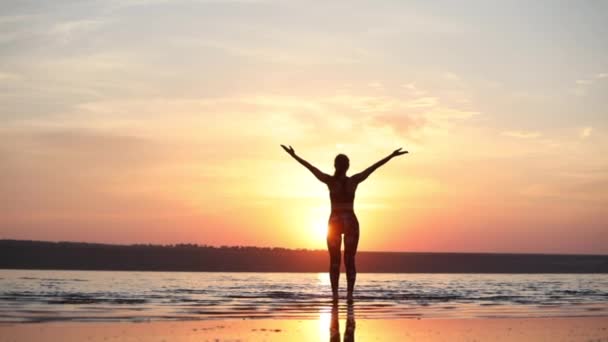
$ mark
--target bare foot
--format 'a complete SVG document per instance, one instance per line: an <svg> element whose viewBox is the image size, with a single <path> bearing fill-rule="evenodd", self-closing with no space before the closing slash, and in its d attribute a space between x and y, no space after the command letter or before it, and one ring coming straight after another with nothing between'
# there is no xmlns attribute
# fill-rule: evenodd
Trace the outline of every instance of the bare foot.
<svg viewBox="0 0 608 342"><path fill-rule="evenodd" d="M348 304L352 304L354 300L353 298L353 294L352 292L348 292L347 297L347 302Z"/></svg>

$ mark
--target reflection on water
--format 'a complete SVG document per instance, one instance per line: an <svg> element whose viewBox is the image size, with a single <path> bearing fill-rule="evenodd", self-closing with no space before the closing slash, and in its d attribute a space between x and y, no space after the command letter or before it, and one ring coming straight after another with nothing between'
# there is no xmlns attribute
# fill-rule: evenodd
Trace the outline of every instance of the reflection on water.
<svg viewBox="0 0 608 342"><path fill-rule="evenodd" d="M330 312L321 311L319 314L319 336L318 340L321 341L327 341L330 335L330 326L332 317L332 313Z"/></svg>
<svg viewBox="0 0 608 342"><path fill-rule="evenodd" d="M327 324L321 324L325 327L325 331L329 331L329 342L340 342L340 326L339 319L340 313L339 306L336 302L332 305L329 326L329 328ZM355 313L354 304L349 303L346 308L346 319L344 333L344 338L343 342L355 342L355 329L356 325L355 320ZM320 317L320 321L324 323L328 313L321 313Z"/></svg>

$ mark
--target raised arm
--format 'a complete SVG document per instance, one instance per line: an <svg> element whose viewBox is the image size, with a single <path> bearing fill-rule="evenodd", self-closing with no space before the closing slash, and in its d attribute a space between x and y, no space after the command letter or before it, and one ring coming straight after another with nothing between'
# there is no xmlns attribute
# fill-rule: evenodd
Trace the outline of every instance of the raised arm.
<svg viewBox="0 0 608 342"><path fill-rule="evenodd" d="M281 145L282 148L291 156L310 171L311 171L316 178L322 182L326 183L330 180L330 176L324 173L314 166L305 160L298 156L296 154L294 150L291 146L287 147L285 145Z"/></svg>
<svg viewBox="0 0 608 342"><path fill-rule="evenodd" d="M358 183L363 181L378 168L386 163L394 157L402 155L408 153L408 151L403 151L399 148L386 157L375 163L360 173L356 174L351 177L353 179Z"/></svg>

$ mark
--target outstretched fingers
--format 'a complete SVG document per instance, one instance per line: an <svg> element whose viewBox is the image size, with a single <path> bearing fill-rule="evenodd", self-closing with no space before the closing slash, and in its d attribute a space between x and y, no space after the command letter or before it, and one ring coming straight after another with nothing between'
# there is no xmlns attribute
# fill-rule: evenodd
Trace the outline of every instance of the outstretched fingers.
<svg viewBox="0 0 608 342"><path fill-rule="evenodd" d="M406 154L409 152L401 149L403 148L400 148L393 151L392 155L395 156L399 156L405 154Z"/></svg>
<svg viewBox="0 0 608 342"><path fill-rule="evenodd" d="M288 154L293 155L295 152L292 146L291 145L288 147L284 145L281 144L281 146Z"/></svg>

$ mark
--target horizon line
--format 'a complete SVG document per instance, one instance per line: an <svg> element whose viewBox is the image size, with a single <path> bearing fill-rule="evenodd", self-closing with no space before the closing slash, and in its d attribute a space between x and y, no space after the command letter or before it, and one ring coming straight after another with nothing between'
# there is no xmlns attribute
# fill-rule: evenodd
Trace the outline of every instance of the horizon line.
<svg viewBox="0 0 608 342"><path fill-rule="evenodd" d="M327 252L326 249L290 248L286 247L272 246L232 245L211 245L195 243L172 243L168 244L150 243L141 242L137 243L119 243L97 242L76 241L66 240L33 240L5 238L0 238L0 243L5 242L25 242L48 243L60 243L81 244L128 247L137 246L164 247L184 247L190 245L196 248L246 248L269 249L280 249L292 251ZM470 252L447 251L443 252L431 251L389 251L367 250L359 250L358 253L395 253L418 254L475 254L498 255L536 255L559 256L591 256L606 257L608 254L565 253L528 252Z"/></svg>

